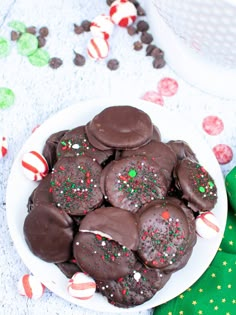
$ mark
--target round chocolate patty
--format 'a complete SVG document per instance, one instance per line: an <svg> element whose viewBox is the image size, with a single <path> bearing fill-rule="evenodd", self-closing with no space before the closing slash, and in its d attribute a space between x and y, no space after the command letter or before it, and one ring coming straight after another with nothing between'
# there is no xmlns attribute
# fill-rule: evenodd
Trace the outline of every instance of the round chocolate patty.
<svg viewBox="0 0 236 315"><path fill-rule="evenodd" d="M86 156L80 156L78 157L65 157L57 161L52 172L51 188L54 200L57 206L72 215L84 215L98 207L103 203L103 195L100 188L100 178L102 167L93 159Z"/></svg>
<svg viewBox="0 0 236 315"><path fill-rule="evenodd" d="M78 265L83 271L87 273L92 277L97 280L114 280L129 274L132 270L136 261L135 255L132 251L112 240L110 240L97 234L90 233L84 232L79 232L74 236L73 250L74 256Z"/></svg>
<svg viewBox="0 0 236 315"><path fill-rule="evenodd" d="M139 238L138 233L138 223L136 218L131 212L115 207L104 207L96 209L90 213L85 216L80 225L79 230L82 231L97 233L104 235L117 242L121 245L126 246L128 249L137 250Z"/></svg>
<svg viewBox="0 0 236 315"><path fill-rule="evenodd" d="M42 154L45 158L47 161L49 168L50 172L57 160L57 154L56 152L57 146L60 140L63 136L65 134L66 130L62 130L64 131L60 131L53 134L47 139L43 149Z"/></svg>
<svg viewBox="0 0 236 315"><path fill-rule="evenodd" d="M153 133L153 125L149 116L144 112L138 109L131 106L112 106L105 109L93 118L89 124L88 123L88 128L91 134L99 141L103 144L109 147L117 149L128 148L134 148L143 145L151 140Z"/></svg>
<svg viewBox="0 0 236 315"><path fill-rule="evenodd" d="M194 161L198 162L197 158L195 154L190 147L185 141L181 140L172 140L166 143L176 154L178 160L181 160L187 157Z"/></svg>
<svg viewBox="0 0 236 315"><path fill-rule="evenodd" d="M158 163L167 179L169 185L172 179L172 172L176 164L177 160L176 154L173 152L171 148L166 145L166 144L156 140L151 140L149 143L139 148L132 150L123 150L121 154L121 157L130 157L138 155L144 155L148 157L154 161Z"/></svg>
<svg viewBox="0 0 236 315"><path fill-rule="evenodd" d="M99 150L92 145L89 141L86 135L84 126L80 126L78 127L73 129L65 133L61 139L60 140L57 147L57 154L58 158L67 157L71 156L72 157L81 156L85 155L96 159L96 161L100 164L104 163L113 153L113 150L109 150L103 151Z"/></svg>
<svg viewBox="0 0 236 315"><path fill-rule="evenodd" d="M73 222L69 215L62 210L53 205L41 203L41 204L36 206L33 211L28 214L25 219L23 229L26 242L33 254L44 260L48 262L58 263L63 262L69 260L72 256L73 228Z"/></svg>
<svg viewBox="0 0 236 315"><path fill-rule="evenodd" d="M188 201L188 206L194 211L209 211L213 209L217 201L217 188L213 179L204 167L197 162L195 162L187 158L185 158L178 163L175 169L174 173L176 186L183 192L182 198Z"/></svg>
<svg viewBox="0 0 236 315"><path fill-rule="evenodd" d="M51 182L51 173L50 173L40 181L39 184L34 190L30 196L28 200L28 205L27 203L28 210L29 212L35 208L33 207L40 205L41 203L45 203L54 204L52 193L50 192Z"/></svg>
<svg viewBox="0 0 236 315"><path fill-rule="evenodd" d="M144 211L140 211L141 215L139 220L140 230L139 234L140 240L138 254L141 259L147 266L160 269L166 272L175 271L182 268L189 258L189 251L191 252L192 248L196 241L195 220L191 210L185 207L172 198L163 200L157 200L146 207Z"/></svg>
<svg viewBox="0 0 236 315"><path fill-rule="evenodd" d="M140 156L135 156L131 158L126 158L113 162L111 167L109 167L105 180L105 191L108 200L113 206L128 210L134 213L145 204L153 200L163 198L166 196L167 190L167 181L161 169L157 163L146 157Z"/></svg>
<svg viewBox="0 0 236 315"><path fill-rule="evenodd" d="M153 297L155 293L161 289L166 283L170 279L171 274L162 273L157 269L153 269L147 268L139 262L137 262L134 267L132 272L124 277L117 280L105 281L96 281L97 288L101 294L107 297L109 303L119 307L131 307L142 304Z"/></svg>

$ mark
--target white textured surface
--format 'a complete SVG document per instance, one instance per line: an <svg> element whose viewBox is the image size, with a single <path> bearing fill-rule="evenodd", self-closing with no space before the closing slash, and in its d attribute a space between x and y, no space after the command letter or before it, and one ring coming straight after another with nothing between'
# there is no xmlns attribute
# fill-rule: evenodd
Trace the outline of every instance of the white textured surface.
<svg viewBox="0 0 236 315"><path fill-rule="evenodd" d="M145 57L145 50L135 52L132 47L135 38L129 37L124 29L116 29L111 39L111 46L110 57L117 58L120 62L120 68L116 71L109 71L105 65L106 61L97 62L87 59L85 67L75 67L72 61L74 55L73 49L85 55L86 42L90 37L89 33L78 36L73 33L73 23L79 23L85 19L92 19L99 14L109 12L105 0L94 1L80 0L0 0L0 36L10 37L10 30L7 25L9 21L20 20L29 26L34 25L38 27L46 25L50 32L46 48L52 56L62 57L64 63L62 67L56 70L46 67L41 68L33 67L25 58L18 55L14 43L11 43L12 49L11 53L6 59L0 59L0 86L5 86L12 89L16 96L15 104L7 110L0 110L0 132L8 138L9 151L7 156L0 160L0 268L1 275L0 288L0 314L28 314L32 315L49 314L76 314L93 315L97 314L68 303L48 291L39 301L30 300L20 296L17 292L17 282L22 275L29 272L22 262L15 250L9 234L6 221L5 196L7 181L13 160L26 139L30 136L32 129L59 110L79 101L92 98L126 95L140 98L147 90L155 90L159 80L164 77L173 77L179 82L179 92L173 97L165 97L165 107L172 111L184 113L192 119L201 132L202 119L208 115L217 115L224 121L225 127L223 132L217 136L209 136L203 134L211 147L219 143L229 144L236 154L236 132L235 128L236 114L236 105L233 101L221 99L204 93L190 86L179 78L168 66L159 70L153 69L150 58ZM236 163L236 156L230 163L221 167L225 175ZM150 310L139 313L143 315L152 314ZM20 194L20 186L19 191L13 192L12 199L15 194Z"/></svg>

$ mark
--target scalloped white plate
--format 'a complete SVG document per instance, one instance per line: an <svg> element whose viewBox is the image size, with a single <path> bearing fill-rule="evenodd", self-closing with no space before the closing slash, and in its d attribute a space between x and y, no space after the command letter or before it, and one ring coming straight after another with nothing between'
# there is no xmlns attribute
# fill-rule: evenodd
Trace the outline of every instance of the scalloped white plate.
<svg viewBox="0 0 236 315"><path fill-rule="evenodd" d="M149 102L141 100L128 100L124 101L98 99L81 102L63 110L47 120L30 136L20 151L14 162L9 178L6 197L7 205L7 219L10 233L16 248L24 263L32 273L37 276L46 287L57 295L70 302L92 310L112 313L116 312L124 313L145 310L166 302L180 294L188 288L199 279L211 262L216 253L221 241L226 222L227 212L227 197L225 189L224 180L220 167L214 155L197 130L193 126L193 124L178 114L170 112L159 106ZM137 107L149 114L154 124L157 125L161 132L163 142L170 140L183 140L187 141L197 156L200 162L209 172L215 180L218 190L218 201L213 211L219 221L221 231L216 238L209 240L198 238L191 257L187 264L184 268L173 274L171 278L167 283L153 298L142 305L127 309L118 308L108 303L106 299L97 293L89 301L81 301L70 296L67 292L67 284L68 280L54 264L47 263L34 256L29 249L24 240L23 227L24 220L27 214L27 202L29 196L37 184L26 179L22 172L21 163L22 154L31 150L37 150L41 152L46 139L53 133L64 129L68 129L85 124L104 108L112 105L129 105ZM17 192L13 196L12 192Z"/></svg>

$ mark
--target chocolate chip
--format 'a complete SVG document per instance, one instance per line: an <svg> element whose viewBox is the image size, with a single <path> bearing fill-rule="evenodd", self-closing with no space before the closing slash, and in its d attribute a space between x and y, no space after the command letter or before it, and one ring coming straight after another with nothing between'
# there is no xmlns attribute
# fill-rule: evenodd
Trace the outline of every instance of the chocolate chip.
<svg viewBox="0 0 236 315"><path fill-rule="evenodd" d="M36 34L37 30L35 26L31 26L26 28L26 32L34 35Z"/></svg>
<svg viewBox="0 0 236 315"><path fill-rule="evenodd" d="M14 41L18 40L21 34L19 33L21 32L17 32L13 30L11 32L11 40Z"/></svg>
<svg viewBox="0 0 236 315"><path fill-rule="evenodd" d="M78 34L78 35L83 33L84 31L84 29L82 25L80 25L74 24L74 33Z"/></svg>
<svg viewBox="0 0 236 315"><path fill-rule="evenodd" d="M152 51L158 46L152 44L148 44L148 46L146 48L146 56L151 56Z"/></svg>
<svg viewBox="0 0 236 315"><path fill-rule="evenodd" d="M141 32L145 32L149 29L149 25L146 21L142 20L138 22L137 25L137 30Z"/></svg>
<svg viewBox="0 0 236 315"><path fill-rule="evenodd" d="M127 27L127 31L130 36L132 36L136 34L137 33L137 29L132 25L131 25Z"/></svg>
<svg viewBox="0 0 236 315"><path fill-rule="evenodd" d="M136 7L137 11L137 15L140 16L145 16L146 14L145 10L139 5Z"/></svg>
<svg viewBox="0 0 236 315"><path fill-rule="evenodd" d="M60 58L56 57L52 57L54 58L51 58L49 62L49 66L54 69L56 69L60 67L63 63L63 62Z"/></svg>
<svg viewBox="0 0 236 315"><path fill-rule="evenodd" d="M142 42L138 41L137 41L133 43L134 50L138 51L142 49L143 47Z"/></svg>
<svg viewBox="0 0 236 315"><path fill-rule="evenodd" d="M85 64L86 60L84 56L78 53L75 53L75 57L73 61L76 66L83 66Z"/></svg>
<svg viewBox="0 0 236 315"><path fill-rule="evenodd" d="M158 69L164 67L166 63L164 59L162 58L154 58L153 63L152 63L154 68Z"/></svg>
<svg viewBox="0 0 236 315"><path fill-rule="evenodd" d="M145 44L149 44L153 41L153 37L150 33L146 32L143 32L141 36L141 41Z"/></svg>
<svg viewBox="0 0 236 315"><path fill-rule="evenodd" d="M111 70L117 70L119 67L119 61L116 59L110 59L107 63L107 67Z"/></svg>
<svg viewBox="0 0 236 315"><path fill-rule="evenodd" d="M91 22L89 20L85 20L83 21L82 21L81 25L83 28L85 32L89 32L90 30Z"/></svg>
<svg viewBox="0 0 236 315"><path fill-rule="evenodd" d="M37 37L38 41L38 47L40 48L45 46L46 42L45 36L44 38L41 34L40 36Z"/></svg>
<svg viewBox="0 0 236 315"><path fill-rule="evenodd" d="M109 6L116 0L106 0L107 5Z"/></svg>
<svg viewBox="0 0 236 315"><path fill-rule="evenodd" d="M39 34L44 37L47 37L49 33L49 31L47 27L41 27L39 30Z"/></svg>
<svg viewBox="0 0 236 315"><path fill-rule="evenodd" d="M160 48L156 47L152 50L151 55L152 57L156 58L160 58L164 56L164 53Z"/></svg>

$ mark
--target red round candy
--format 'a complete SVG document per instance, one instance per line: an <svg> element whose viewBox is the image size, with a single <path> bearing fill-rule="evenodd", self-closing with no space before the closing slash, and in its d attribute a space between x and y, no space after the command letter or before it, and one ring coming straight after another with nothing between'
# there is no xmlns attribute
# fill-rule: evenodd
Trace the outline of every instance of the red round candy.
<svg viewBox="0 0 236 315"><path fill-rule="evenodd" d="M149 101L159 105L164 105L164 100L161 94L155 91L147 91L142 97L143 100Z"/></svg>
<svg viewBox="0 0 236 315"><path fill-rule="evenodd" d="M157 88L160 94L164 96L172 96L176 94L178 89L178 85L177 81L171 78L166 77L166 78L161 79L158 83L158 84Z"/></svg>
<svg viewBox="0 0 236 315"><path fill-rule="evenodd" d="M215 116L208 116L204 118L202 125L204 131L210 135L217 135L221 133L224 129L224 124L222 120L219 117Z"/></svg>
<svg viewBox="0 0 236 315"><path fill-rule="evenodd" d="M232 159L233 157L233 153L232 148L225 144L217 144L213 149L213 151L220 165L221 164L225 164L229 163Z"/></svg>

